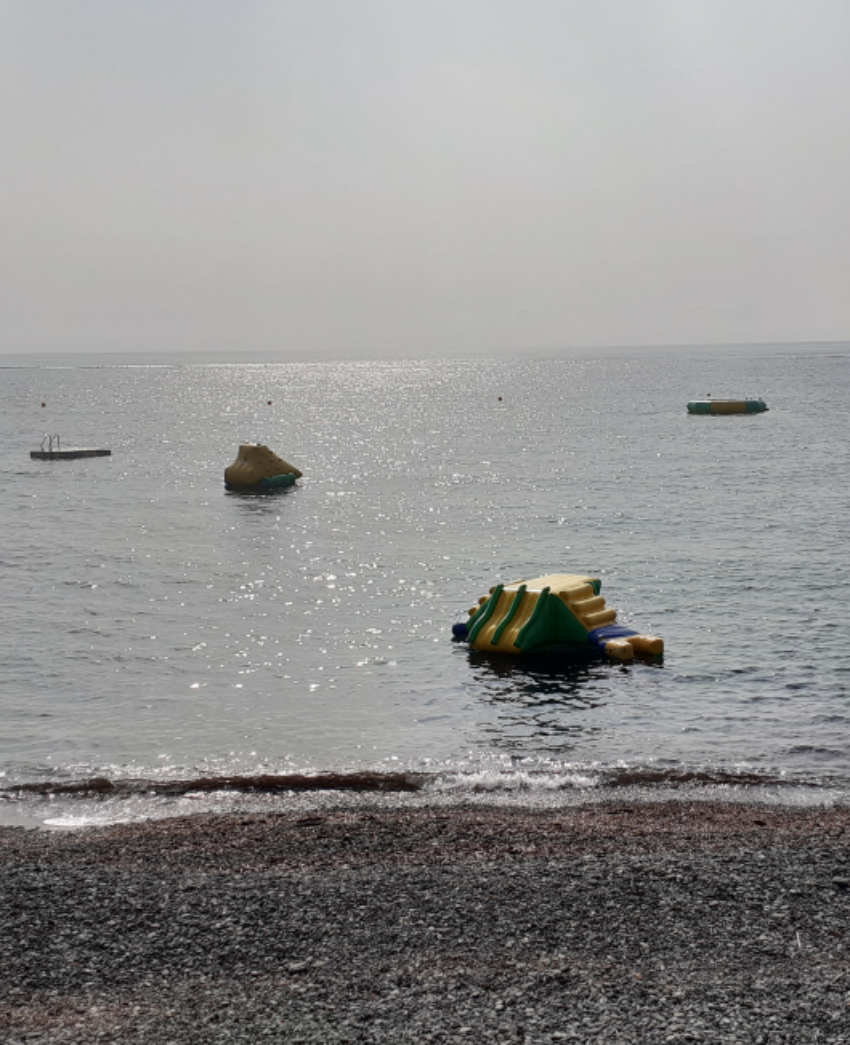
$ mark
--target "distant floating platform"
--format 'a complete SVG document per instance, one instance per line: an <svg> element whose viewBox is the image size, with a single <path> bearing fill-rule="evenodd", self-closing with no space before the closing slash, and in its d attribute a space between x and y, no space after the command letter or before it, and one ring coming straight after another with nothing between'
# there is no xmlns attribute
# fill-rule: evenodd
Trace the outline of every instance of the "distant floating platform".
<svg viewBox="0 0 850 1045"><path fill-rule="evenodd" d="M693 401L687 403L688 412L694 414L730 414L766 412L768 408L763 399L723 400L709 400Z"/></svg>
<svg viewBox="0 0 850 1045"><path fill-rule="evenodd" d="M87 448L68 448L64 449L44 449L29 452L32 459L43 460L70 459L94 457L103 457L111 455L111 449Z"/></svg>

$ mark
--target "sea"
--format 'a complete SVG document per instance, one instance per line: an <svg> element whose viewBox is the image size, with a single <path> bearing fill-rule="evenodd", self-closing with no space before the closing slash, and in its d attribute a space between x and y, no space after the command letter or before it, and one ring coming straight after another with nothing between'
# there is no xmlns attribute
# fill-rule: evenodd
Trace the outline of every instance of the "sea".
<svg viewBox="0 0 850 1045"><path fill-rule="evenodd" d="M850 397L850 342L838 343L680 347L359 359L181 355L0 356L0 578L0 824L66 828L194 813L364 802L516 802L534 806L606 800L619 794L833 805L850 802L850 479L847 414ZM621 623L664 638L664 657L625 664L577 652L540 660L483 654L453 639L452 628L496 584L555 572L594 575ZM263 495L230 492L222 479L242 443L263 443L304 472L297 485ZM762 397L770 409L761 415L693 416L685 404L706 398ZM43 461L29 457L51 435L68 446L109 448L109 457Z"/></svg>

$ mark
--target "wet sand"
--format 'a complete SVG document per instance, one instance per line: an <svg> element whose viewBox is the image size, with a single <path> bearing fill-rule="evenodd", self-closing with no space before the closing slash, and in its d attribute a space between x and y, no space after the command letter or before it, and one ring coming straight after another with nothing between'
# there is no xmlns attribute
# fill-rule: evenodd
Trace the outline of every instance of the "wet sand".
<svg viewBox="0 0 850 1045"><path fill-rule="evenodd" d="M0 830L0 1037L6 1042L402 1042L724 1042L850 1042L850 812L702 802L612 802L543 812L505 807L326 809L308 814L206 815L60 834L9 828Z"/></svg>

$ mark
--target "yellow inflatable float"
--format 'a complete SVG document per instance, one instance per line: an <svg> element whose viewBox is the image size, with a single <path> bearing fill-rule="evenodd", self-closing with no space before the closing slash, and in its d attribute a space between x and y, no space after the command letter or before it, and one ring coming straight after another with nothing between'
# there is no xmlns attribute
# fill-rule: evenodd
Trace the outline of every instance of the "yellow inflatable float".
<svg viewBox="0 0 850 1045"><path fill-rule="evenodd" d="M241 444L236 460L223 472L226 489L242 491L264 491L290 486L298 479L302 477L302 472L294 466L284 460L263 444Z"/></svg>
<svg viewBox="0 0 850 1045"><path fill-rule="evenodd" d="M663 639L616 624L616 611L608 607L600 593L601 583L598 578L583 575L551 574L532 579L497 585L470 610L468 622L453 625L454 636L483 651L517 654L567 647L590 649L624 661L634 659L635 653L660 656L664 649Z"/></svg>

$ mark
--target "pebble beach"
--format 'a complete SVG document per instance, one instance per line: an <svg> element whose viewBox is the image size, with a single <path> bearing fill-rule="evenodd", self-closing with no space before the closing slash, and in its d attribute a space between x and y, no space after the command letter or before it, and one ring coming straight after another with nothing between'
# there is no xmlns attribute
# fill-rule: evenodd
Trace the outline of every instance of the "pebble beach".
<svg viewBox="0 0 850 1045"><path fill-rule="evenodd" d="M416 1042L583 1043L837 1043L850 1041L850 809L788 809L717 802L611 802L541 812L506 807L324 809L256 815L205 815L61 833L15 828L0 829L0 1038L9 1045L108 1042L148 1045L268 1041L314 1043Z"/></svg>

